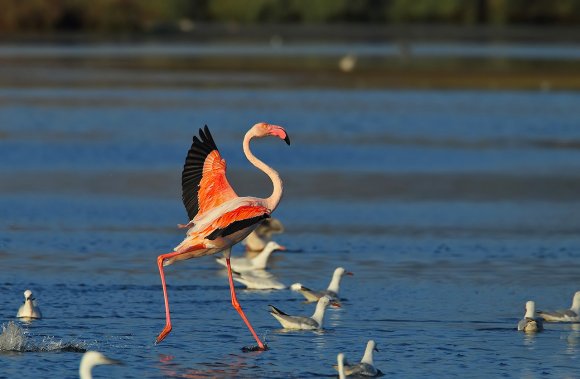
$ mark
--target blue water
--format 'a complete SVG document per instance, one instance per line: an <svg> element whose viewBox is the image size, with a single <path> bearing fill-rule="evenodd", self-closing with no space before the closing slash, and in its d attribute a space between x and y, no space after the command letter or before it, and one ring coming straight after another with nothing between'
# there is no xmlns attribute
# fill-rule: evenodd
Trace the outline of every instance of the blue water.
<svg viewBox="0 0 580 379"><path fill-rule="evenodd" d="M535 300L539 309L569 307L573 292L580 290L580 94L571 92L522 92L263 89L63 88L1 88L0 102L0 324L14 319L25 288L33 289L45 318L21 326L34 347L59 343L101 351L126 365L97 367L95 377L144 378L250 377L279 378L332 377L337 352L344 352L352 362L361 358L367 339L377 340L376 366L387 375L397 377L458 377L571 378L580 376L580 327L568 324L548 324L544 333L528 337L514 330L528 299ZM166 269L174 330L159 346L152 343L164 324L164 306L155 258L180 242L184 234L174 226L187 221L180 199L180 173L191 138L198 128L208 124L228 165L235 186L251 194L268 195L270 185L246 162L241 150L242 135L254 122L265 120L286 127L293 144L289 147L275 139L254 143L255 153L278 170L286 182L285 197L275 214L287 228L277 239L291 250L275 254L270 271L287 285L296 282L319 289L326 286L335 267L343 266L356 274L343 280L342 294L346 299L341 309L329 309L323 331L283 331L267 311L270 303L289 313L309 315L314 310L292 291L239 291L239 300L256 329L271 348L265 353L243 353L240 348L252 344L252 338L230 303L227 279L212 257L180 262ZM76 377L81 353L54 350L0 354L0 377Z"/></svg>

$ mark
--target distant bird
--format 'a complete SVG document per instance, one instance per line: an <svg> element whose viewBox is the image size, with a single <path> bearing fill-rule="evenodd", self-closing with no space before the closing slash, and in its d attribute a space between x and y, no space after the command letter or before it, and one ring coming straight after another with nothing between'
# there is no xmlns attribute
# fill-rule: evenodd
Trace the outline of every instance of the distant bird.
<svg viewBox="0 0 580 379"><path fill-rule="evenodd" d="M165 278L163 267L178 261L223 252L226 259L232 301L232 305L240 315L255 339L260 350L266 349L245 315L237 299L231 272L230 257L232 246L246 238L258 225L263 220L270 217L281 199L283 191L283 185L278 173L253 155L250 149L250 140L274 135L290 144L289 136L282 127L261 122L254 125L245 135L243 142L243 151L250 162L269 176L273 184L273 193L268 198L248 197L239 197L230 185L226 177L226 163L222 158L207 126L199 132L200 138L194 136L192 145L187 155L182 174L182 198L190 220L187 224L177 226L188 229L186 237L172 252L158 256L157 261L163 290L166 313L166 325L156 339L156 343L161 342L170 332L172 328Z"/></svg>
<svg viewBox="0 0 580 379"><path fill-rule="evenodd" d="M278 219L274 218L270 218L262 221L254 231L242 242L246 247L246 252L249 253L261 252L265 247L267 243L271 241L273 233L274 234L284 233L284 228L282 224Z"/></svg>
<svg viewBox="0 0 580 379"><path fill-rule="evenodd" d="M352 54L347 54L340 59L338 64L341 71L345 72L345 73L353 71L355 68L357 63L357 59L356 55Z"/></svg>
<svg viewBox="0 0 580 379"><path fill-rule="evenodd" d="M542 318L538 317L535 317L535 301L527 301L526 306L526 311L525 315L523 319L519 321L518 326L518 331L523 331L527 333L532 333L539 332L543 330L543 325Z"/></svg>
<svg viewBox="0 0 580 379"><path fill-rule="evenodd" d="M264 270L255 270L241 273L233 272L233 280L234 280L243 284L249 289L265 290L272 289L285 289L286 287L283 283L279 282L272 274Z"/></svg>
<svg viewBox="0 0 580 379"><path fill-rule="evenodd" d="M21 305L18 311L17 316L19 318L37 319L41 319L42 317L41 311L37 305L34 297L32 291L27 289L24 293L25 300L23 305Z"/></svg>
<svg viewBox="0 0 580 379"><path fill-rule="evenodd" d="M567 310L547 311L537 311L537 312L541 318L548 322L580 322L580 291L577 291L574 295L572 304L571 308Z"/></svg>
<svg viewBox="0 0 580 379"><path fill-rule="evenodd" d="M375 342L372 340L368 340L366 348L363 357L359 363L355 365L350 365L345 361L343 361L344 368L343 369L346 376L354 376L375 377L380 375L382 373L374 367L373 356L373 351L378 351ZM334 366L335 370L339 370L338 366Z"/></svg>
<svg viewBox="0 0 580 379"><path fill-rule="evenodd" d="M272 305L270 305L270 314L279 321L283 328L290 329L307 330L322 329L322 326L325 310L328 305L331 301L329 297L325 296L318 301L315 312L311 317L301 316L292 316L285 313Z"/></svg>
<svg viewBox="0 0 580 379"><path fill-rule="evenodd" d="M120 365L123 363L117 360L111 359L107 357L101 353L96 351L88 351L83 354L80 364L79 373L80 379L92 379L92 367L99 365Z"/></svg>
<svg viewBox="0 0 580 379"><path fill-rule="evenodd" d="M285 248L274 241L269 241L261 253L250 259L243 257L234 257L230 259L230 263L232 270L239 272L244 272L254 270L264 270L267 266L268 260L271 254L272 253L277 250L285 250ZM216 261L223 266L227 266L226 258L222 257L217 257Z"/></svg>
<svg viewBox="0 0 580 379"><path fill-rule="evenodd" d="M337 356L337 369L339 377L339 379L346 379L346 377L344 369L344 355L343 353L339 353Z"/></svg>
<svg viewBox="0 0 580 379"><path fill-rule="evenodd" d="M322 296L327 296L331 298L334 302L338 302L340 300L339 296L340 282L343 275L347 275L351 276L354 274L351 272L347 272L343 267L337 267L334 272L331 281L329 285L325 291L314 291L304 286L300 283L295 283L291 285L291 289L300 293L306 298L306 302L309 303L318 301Z"/></svg>

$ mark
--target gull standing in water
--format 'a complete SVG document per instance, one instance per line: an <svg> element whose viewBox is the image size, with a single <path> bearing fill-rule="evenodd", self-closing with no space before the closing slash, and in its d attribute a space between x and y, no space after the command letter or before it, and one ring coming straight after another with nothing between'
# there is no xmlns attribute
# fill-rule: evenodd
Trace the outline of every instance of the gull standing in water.
<svg viewBox="0 0 580 379"><path fill-rule="evenodd" d="M580 322L580 291L577 291L574 296L571 308L566 310L548 311L537 311L540 317L544 319L544 321L551 322Z"/></svg>
<svg viewBox="0 0 580 379"><path fill-rule="evenodd" d="M97 365L120 365L123 363L117 360L111 359L107 357L101 353L96 351L86 351L83 355L80 363L79 372L80 379L92 379L92 368Z"/></svg>
<svg viewBox="0 0 580 379"><path fill-rule="evenodd" d="M300 283L295 283L291 285L291 289L300 293L306 298L306 302L309 303L318 301L322 296L328 296L335 303L339 301L339 294L340 282L343 275L347 275L351 276L354 274L351 272L347 272L343 267L339 267L335 269L333 274L332 279L328 287L325 291L314 291L304 286Z"/></svg>
<svg viewBox="0 0 580 379"><path fill-rule="evenodd" d="M254 138L273 136L281 139L289 145L290 141L286 132L282 127L261 122L255 125L244 135L243 150L248 160L269 177L273 185L273 192L268 198L248 197L239 197L229 183L226 176L226 163L222 158L207 126L203 130L199 130L199 138L195 135L187 155L182 174L182 199L190 220L187 224L177 226L187 229L186 237L172 252L158 256L157 261L164 297L166 316L166 325L156 339L156 343L161 342L172 330L165 277L163 267L179 261L223 252L226 260L232 304L243 320L257 343L257 349L263 350L267 349L254 330L238 302L233 281L230 260L232 246L242 241L265 219L276 209L282 197L283 185L279 175L276 171L254 156L250 149L250 141Z"/></svg>
<svg viewBox="0 0 580 379"><path fill-rule="evenodd" d="M365 352L359 364L353 365L349 365L347 362L343 361L343 369L346 376L356 376L375 377L381 374L379 370L374 367L373 356L373 351L378 351L375 342L372 340L368 340ZM339 370L338 366L334 366L335 369Z"/></svg>
<svg viewBox="0 0 580 379"><path fill-rule="evenodd" d="M526 301L526 312L524 318L520 320L517 327L518 331L523 331L527 333L532 333L539 332L543 330L543 325L542 318L538 317L535 317L535 301Z"/></svg>
<svg viewBox="0 0 580 379"><path fill-rule="evenodd" d="M283 312L270 304L270 314L279 321L283 328L288 329L309 330L322 329L322 326L325 310L331 300L328 296L322 296L318 302L314 313L311 317L301 316L292 316Z"/></svg>
<svg viewBox="0 0 580 379"><path fill-rule="evenodd" d="M253 255L258 253L262 251L265 247L267 243L271 241L272 235L282 233L284 232L284 228L282 224L277 218L273 218L263 220L253 232L242 242L246 247L246 253Z"/></svg>
<svg viewBox="0 0 580 379"><path fill-rule="evenodd" d="M234 257L230 259L230 264L233 271L242 272L254 270L264 270L267 266L268 260L271 254L272 253L277 250L285 250L285 248L274 241L271 241L267 243L262 252L250 259L243 257ZM223 266L227 266L226 257L219 257L215 260Z"/></svg>
<svg viewBox="0 0 580 379"><path fill-rule="evenodd" d="M21 305L18 311L17 316L18 318L37 319L41 319L42 315L39 308L36 304L35 298L33 296L32 291L27 289L24 293L25 300L23 305Z"/></svg>

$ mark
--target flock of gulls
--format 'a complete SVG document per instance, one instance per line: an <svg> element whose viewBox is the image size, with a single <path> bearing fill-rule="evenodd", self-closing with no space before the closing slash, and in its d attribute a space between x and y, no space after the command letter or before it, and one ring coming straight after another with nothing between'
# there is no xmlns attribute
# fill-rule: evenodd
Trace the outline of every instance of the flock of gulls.
<svg viewBox="0 0 580 379"><path fill-rule="evenodd" d="M260 226L260 230L251 234L244 242L246 246L246 252L244 257L232 258L232 267L236 269L234 279L245 285L248 289L269 290L278 290L288 288L283 284L277 281L272 274L267 271L268 260L272 252L276 250L284 250L284 247L271 240L273 234L284 232L281 222L274 218L264 221ZM328 305L341 307L339 292L341 279L345 275L354 275L341 267L334 269L331 281L325 290L315 291L308 288L299 283L291 284L290 289L303 295L306 303L316 303L316 307L312 316L297 316L289 315L270 304L270 313L281 325L284 329L303 330L319 330L323 328L323 321L325 310ZM524 318L517 323L517 330L529 333L542 332L544 322L580 322L580 290L573 295L571 308L552 311L536 310L535 301L527 301ZM339 378L356 377L379 377L383 373L374 366L373 352L378 350L374 340L369 340L361 360L356 364L350 364L346 361L344 353L338 353L337 358L337 364L333 366L338 372ZM93 351L87 351L80 360L79 373L81 379L92 379L91 369L96 365L120 365L121 361L109 358L99 352ZM18 310L17 317L28 321L42 318L42 314L31 291L27 289L24 293L24 302ZM215 260L221 265L225 265L221 257ZM253 250L257 245L261 250Z"/></svg>
<svg viewBox="0 0 580 379"><path fill-rule="evenodd" d="M283 225L271 216L281 199L283 190L282 180L277 172L252 154L249 143L253 138L276 137L290 145L290 139L283 127L266 123L257 123L245 134L242 147L247 159L270 178L274 189L270 197L264 198L238 196L227 180L225 160L221 156L207 126L199 131L199 137L195 136L187 154L182 174L182 197L189 219L187 224L178 224L178 228L187 229L185 239L170 252L158 256L157 261L164 297L166 316L166 325L157 337L155 343L160 343L169 335L172 329L164 267L175 262L214 254L223 253L223 257L216 258L217 262L227 268L232 304L257 342L257 346L248 350L268 350L267 346L260 340L243 311L235 292L234 280L243 284L249 289L283 289L287 287L266 270L270 256L276 250L285 248L271 239L274 234L283 232ZM341 307L339 292L341 277L353 274L338 266L334 272L329 285L325 290L312 290L299 283L292 284L289 288L305 297L307 303L317 303L312 316L289 315L271 304L269 312L285 329L304 330L322 330L325 310L329 305ZM543 328L543 321L554 322L580 322L580 290L574 296L572 308L559 311L536 311L534 301L527 301L525 317L518 324L517 329L529 333L540 332ZM369 340L360 363L347 364L343 353L338 353L336 369L340 378L353 377L374 377L383 374L374 366L373 351L377 351L375 341ZM85 353L80 363L79 374L82 379L91 378L91 370L95 365L120 364L98 352L90 351ZM30 319L40 319L42 315L30 290L24 292L25 300L16 317ZM238 258L231 256L232 247L241 242L246 245L246 256Z"/></svg>

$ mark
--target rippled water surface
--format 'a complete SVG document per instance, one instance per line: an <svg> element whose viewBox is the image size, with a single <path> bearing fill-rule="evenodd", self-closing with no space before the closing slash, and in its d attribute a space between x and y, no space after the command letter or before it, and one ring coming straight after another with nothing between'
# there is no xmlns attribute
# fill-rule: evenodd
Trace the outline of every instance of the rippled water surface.
<svg viewBox="0 0 580 379"><path fill-rule="evenodd" d="M26 288L32 289L46 318L26 324L18 322L34 351L0 353L0 377L76 377L82 349L95 349L125 362L124 366L97 367L97 377L142 378L252 377L277 378L332 377L337 352L343 351L352 362L361 358L367 339L377 340L376 366L390 377L457 377L574 378L580 376L580 327L568 324L548 324L544 333L528 337L514 330L528 299L534 299L540 309L568 307L580 284L580 94L572 92L501 92L273 89L63 88L1 88L0 98L0 323L13 321ZM181 262L166 268L174 327L168 338L156 347L153 341L164 325L164 304L155 258L179 243L184 235L174 225L188 221L181 202L180 173L191 136L207 123L228 165L232 183L240 194L268 196L271 184L244 159L240 143L247 128L261 119L285 126L293 143L290 147L275 139L255 142L254 153L277 169L285 181L285 196L275 214L286 226L286 232L276 239L290 250L274 254L270 272L287 285L298 281L309 287L325 288L335 267L343 266L356 274L342 281L343 308L328 310L323 331L283 331L267 311L270 303L291 314L312 314L313 308L292 291L249 291L239 288L240 303L271 350L261 353L243 353L240 349L254 341L230 303L226 275L211 257Z"/></svg>

